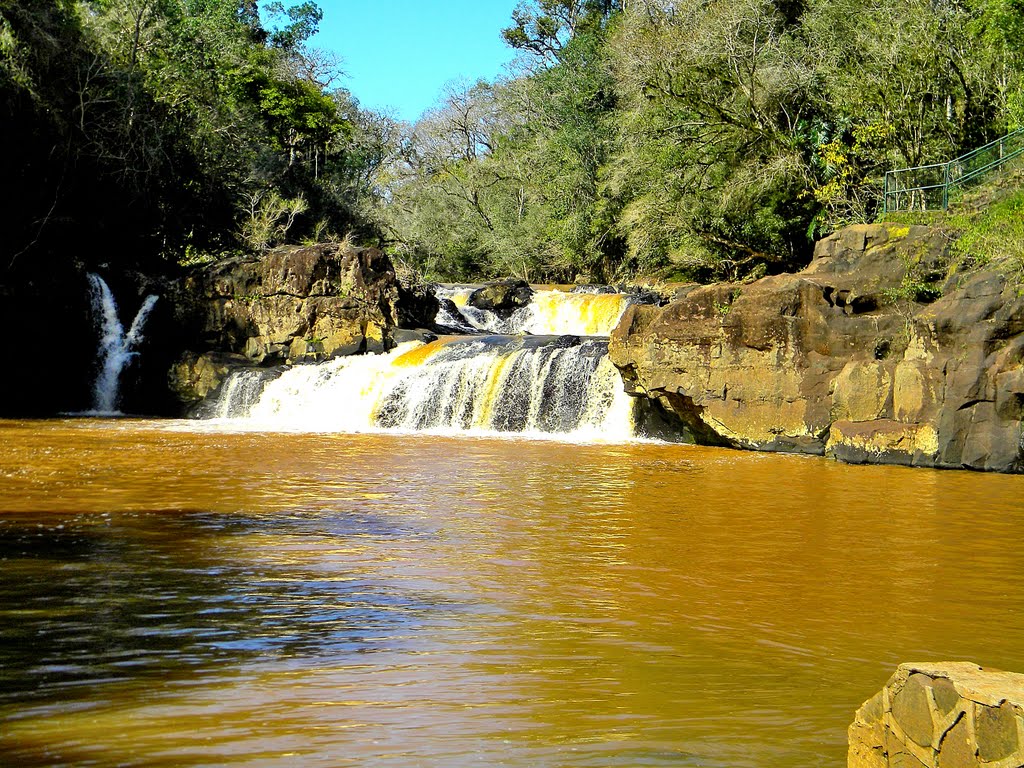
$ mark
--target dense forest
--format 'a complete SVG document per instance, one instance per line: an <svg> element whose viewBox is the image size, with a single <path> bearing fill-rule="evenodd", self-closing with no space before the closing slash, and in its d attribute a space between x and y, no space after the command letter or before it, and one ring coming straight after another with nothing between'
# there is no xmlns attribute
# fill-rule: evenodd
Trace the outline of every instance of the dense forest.
<svg viewBox="0 0 1024 768"><path fill-rule="evenodd" d="M373 198L373 176L396 140L394 122L364 110L340 84L339 58L309 46L323 13L312 1L288 7L271 2L260 12L254 0L0 0L0 103L4 144L0 172L7 189L2 270L85 250L99 250L128 267L160 270L185 262L297 240L346 235L373 238L377 233L364 210Z"/></svg>
<svg viewBox="0 0 1024 768"><path fill-rule="evenodd" d="M502 37L520 53L514 74L497 82L451 84L436 107L411 126L366 110L342 87L340 59L309 45L323 16L319 6L233 0L0 0L0 106L5 149L0 166L8 190L2 270L43 262L92 240L131 267L161 269L281 243L347 237L385 246L395 258L431 278L466 279L512 274L536 281L705 278L780 270L806 263L815 237L876 215L884 170L942 160L1024 124L1024 2L1015 0L532 0L519 5Z"/></svg>

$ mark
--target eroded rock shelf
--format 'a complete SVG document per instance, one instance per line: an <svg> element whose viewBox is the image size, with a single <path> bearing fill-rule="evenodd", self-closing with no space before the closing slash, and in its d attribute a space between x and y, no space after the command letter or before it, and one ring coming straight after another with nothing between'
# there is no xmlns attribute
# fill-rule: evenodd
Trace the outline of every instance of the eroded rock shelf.
<svg viewBox="0 0 1024 768"><path fill-rule="evenodd" d="M631 306L611 338L610 354L633 393L658 400L698 442L761 450L827 454L844 461L1018 472L1022 470L1021 421L1024 403L1024 369L1022 365L1024 302L1017 287L995 269L948 277L948 240L939 230L881 225L852 226L818 243L813 263L800 273L769 276L751 283L682 287L665 307Z"/></svg>

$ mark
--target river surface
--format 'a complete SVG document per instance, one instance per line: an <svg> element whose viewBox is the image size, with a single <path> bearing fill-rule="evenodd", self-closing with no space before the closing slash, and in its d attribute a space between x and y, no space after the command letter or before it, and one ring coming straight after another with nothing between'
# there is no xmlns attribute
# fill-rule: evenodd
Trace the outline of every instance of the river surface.
<svg viewBox="0 0 1024 768"><path fill-rule="evenodd" d="M657 444L592 444L369 434L229 433L185 422L73 421L0 422L0 765L97 766L619 766L812 767L845 765L845 730L858 706L877 691L902 661L962 660L1024 672L1024 477L843 465L826 460Z"/></svg>

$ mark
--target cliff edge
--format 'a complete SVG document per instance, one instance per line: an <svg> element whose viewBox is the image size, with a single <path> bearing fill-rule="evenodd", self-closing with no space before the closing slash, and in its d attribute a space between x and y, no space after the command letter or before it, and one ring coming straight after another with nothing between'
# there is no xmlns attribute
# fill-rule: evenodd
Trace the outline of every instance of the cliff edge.
<svg viewBox="0 0 1024 768"><path fill-rule="evenodd" d="M948 238L938 229L880 224L849 227L817 243L813 263L799 273L770 276L750 283L681 287L667 306L630 306L611 337L610 354L632 394L657 400L697 442L753 449L830 455L844 461L1015 472L1024 470L1021 417L1024 412L1024 302L1019 287L994 268L951 275Z"/></svg>

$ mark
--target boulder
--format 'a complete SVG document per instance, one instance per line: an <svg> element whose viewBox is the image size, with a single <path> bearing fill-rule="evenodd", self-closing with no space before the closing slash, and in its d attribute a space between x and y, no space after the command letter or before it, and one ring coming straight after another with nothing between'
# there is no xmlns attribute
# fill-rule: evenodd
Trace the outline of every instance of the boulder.
<svg viewBox="0 0 1024 768"><path fill-rule="evenodd" d="M181 403L191 405L201 402L218 389L231 372L237 368L250 366L249 360L242 355L227 353L212 352L201 354L186 351L174 365L169 373L169 386Z"/></svg>
<svg viewBox="0 0 1024 768"><path fill-rule="evenodd" d="M423 328L433 328L440 308L440 301L434 291L434 286L429 284L404 285L400 283L398 287L398 298L396 306L396 319L399 327L408 329Z"/></svg>
<svg viewBox="0 0 1024 768"><path fill-rule="evenodd" d="M982 668L970 662L902 664L884 687L858 710L848 732L848 768L894 768L908 766L923 768L966 768L986 766L993 768L1016 768L1024 764L1024 675Z"/></svg>
<svg viewBox="0 0 1024 768"><path fill-rule="evenodd" d="M311 246L277 248L259 256L234 258L198 268L168 291L168 304L175 308L177 359L169 370L169 388L182 406L190 407L215 392L231 370L245 367L314 362L345 354L383 351L394 346L399 285L389 258L377 249L322 244Z"/></svg>
<svg viewBox="0 0 1024 768"><path fill-rule="evenodd" d="M527 306L531 301L533 294L533 290L526 281L519 279L508 279L489 283L473 291L468 298L467 303L477 309L490 311L498 314L507 316L517 309Z"/></svg>
<svg viewBox="0 0 1024 768"><path fill-rule="evenodd" d="M368 351L382 351L393 346L391 334L396 325L398 285L391 262L383 252L373 248L348 248L331 244L278 248L258 257L232 259L199 269L182 282L177 300L183 326L194 329L190 346L195 353L214 352L244 355L251 364L264 365L309 361Z"/></svg>
<svg viewBox="0 0 1024 768"><path fill-rule="evenodd" d="M773 275L751 283L688 287L664 307L637 305L629 307L611 337L610 354L632 394L657 400L697 442L746 448L831 455L844 461L892 463L1019 472L1024 468L1021 421L1024 404L1024 299L1001 275L985 270L958 280L946 280L948 239L931 228L867 225L848 228L818 243L813 263L800 273Z"/></svg>

